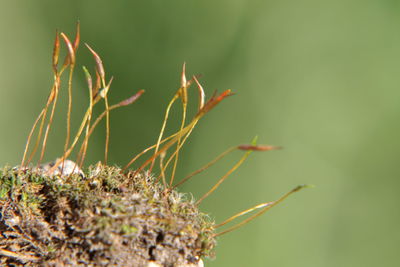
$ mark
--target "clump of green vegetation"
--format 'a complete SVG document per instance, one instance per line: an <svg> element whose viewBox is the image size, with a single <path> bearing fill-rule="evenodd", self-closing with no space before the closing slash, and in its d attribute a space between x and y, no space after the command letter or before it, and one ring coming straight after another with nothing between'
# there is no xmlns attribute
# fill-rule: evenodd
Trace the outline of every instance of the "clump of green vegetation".
<svg viewBox="0 0 400 267"><path fill-rule="evenodd" d="M0 168L0 264L7 266L93 266L178 267L203 266L202 257L212 257L217 237L236 229L264 213L304 186L298 186L277 200L260 204L240 212L218 224L198 209L201 202L216 190L246 159L254 151L271 151L280 147L264 145L257 145L255 140L250 144L232 147L201 168L177 182L175 176L180 150L201 118L207 114L232 93L227 90L206 100L205 92L195 75L187 81L184 63L181 78L181 84L168 105L157 142L134 157L122 168L107 166L110 128L110 111L132 104L140 98L144 91L140 90L129 98L113 105L108 104L108 96L113 78L107 81L102 59L90 46L86 44L95 61L95 79L87 68L83 67L89 91L89 105L75 136L71 139L72 82L80 36L78 23L76 36L72 43L64 33L56 33L52 59L53 63L54 82L46 103L36 120L29 134L20 166ZM42 164L61 86L61 78L68 69L68 102L66 139L62 156L51 163ZM177 191L177 187L208 168L233 151L244 151L244 156L220 178L212 188L197 200ZM106 119L106 135L104 161L82 171L90 137L102 119ZM182 105L182 119L180 128L172 135L164 137L170 111L174 103L179 100ZM187 90L192 84L196 85L199 97L196 115L187 122L188 94ZM237 218L255 211L258 211L241 222L224 230L218 230ZM63 64L59 68L60 39L65 43L67 54ZM105 109L98 117L93 118L93 108L103 100ZM154 153L133 169L133 164L150 151ZM76 163L68 159L73 151L77 152ZM41 146L37 165L31 164ZM36 141L31 141L36 131ZM80 142L80 149L75 149Z"/></svg>
<svg viewBox="0 0 400 267"><path fill-rule="evenodd" d="M47 176L27 169L23 171L6 167L0 171L0 201L1 211L0 230L4 238L0 238L0 249L1 265L22 265L28 263L39 266L77 266L81 265L102 266L145 266L152 261L159 263L163 266L184 266L189 263L197 264L201 256L210 256L215 244L213 222L207 215L200 212L192 199L187 199L186 195L174 191L167 194L161 183L156 183L154 177L146 173L136 175L132 172L122 175L119 168L106 166L99 164L90 167L84 177L76 173L60 181L57 176Z"/></svg>

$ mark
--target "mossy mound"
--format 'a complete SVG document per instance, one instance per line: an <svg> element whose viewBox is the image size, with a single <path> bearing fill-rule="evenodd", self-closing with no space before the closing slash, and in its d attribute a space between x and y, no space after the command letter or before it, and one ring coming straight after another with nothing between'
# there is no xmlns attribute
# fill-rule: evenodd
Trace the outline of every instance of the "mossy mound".
<svg viewBox="0 0 400 267"><path fill-rule="evenodd" d="M46 176L39 172L30 169L20 170L7 167L0 171L0 265L11 266L181 266L197 266L201 257L206 257L210 255L215 244L213 223L208 216L198 211L193 201L183 194L175 191L167 191L148 173L136 174L132 172L123 175L119 168L98 164L89 168L84 176L76 174L69 177L53 176Z"/></svg>

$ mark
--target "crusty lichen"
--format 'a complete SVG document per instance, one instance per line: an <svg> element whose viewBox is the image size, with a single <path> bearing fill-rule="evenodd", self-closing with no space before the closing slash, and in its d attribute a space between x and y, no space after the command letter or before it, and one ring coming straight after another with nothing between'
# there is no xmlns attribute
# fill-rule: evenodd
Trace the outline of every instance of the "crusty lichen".
<svg viewBox="0 0 400 267"><path fill-rule="evenodd" d="M6 167L0 171L0 256L0 265L31 266L146 266L151 262L160 266L186 266L190 264L196 265L201 257L211 255L215 242L213 235L213 222L209 217L198 210L191 198L176 191L167 192L161 183L155 182L153 177L146 172L134 175L134 171L123 175L119 168L98 164L89 168L85 176L74 174L69 177L47 176L28 168L23 170Z"/></svg>

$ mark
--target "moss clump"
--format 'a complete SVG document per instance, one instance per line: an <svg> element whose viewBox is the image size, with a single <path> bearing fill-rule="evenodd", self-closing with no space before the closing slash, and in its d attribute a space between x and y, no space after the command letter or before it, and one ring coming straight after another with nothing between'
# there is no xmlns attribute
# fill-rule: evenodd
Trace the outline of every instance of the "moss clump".
<svg viewBox="0 0 400 267"><path fill-rule="evenodd" d="M193 266L201 265L200 257L209 256L215 244L213 228L214 224L208 216L198 211L192 200L185 195L174 191L168 191L150 175L145 172L135 175L133 171L123 175L119 168L98 164L89 168L85 175L74 174L69 177L57 175L47 176L40 172L28 168L23 170L6 167L0 171L0 265L16 266Z"/></svg>
<svg viewBox="0 0 400 267"><path fill-rule="evenodd" d="M265 145L257 145L255 140L250 144L231 147L207 164L178 182L174 180L180 150L201 118L211 111L222 101L233 94L229 89L219 94L215 93L207 100L203 88L196 77L186 80L186 65L183 64L180 86L167 106L157 143L147 148L134 157L122 169L107 166L109 142L110 111L133 103L144 94L144 89L117 104L109 105L108 94L113 78L106 82L106 74L101 58L90 46L86 44L96 63L96 76L92 76L87 68L83 67L89 91L89 106L74 137L71 133L72 83L80 34L78 22L74 43L63 33L56 33L52 58L54 81L46 104L35 121L28 136L20 167L13 168L7 167L0 171L0 266L93 266L198 267L203 266L201 257L211 256L215 243L215 237L228 233L250 222L305 186L298 186L274 201L262 203L240 212L217 225L197 209L201 202L211 194L242 164L252 151L271 151L280 147ZM61 85L61 77L69 68L68 92L67 133L62 156L54 162L41 165L44 155ZM195 202L174 189L197 174L207 169L228 154L236 150L245 152L241 159L218 180L214 186ZM83 166L91 134L104 117L106 121L106 135L104 161L105 165L98 164L89 168L86 173L75 166ZM164 135L171 107L179 98L182 105L182 117L180 129L168 137ZM191 120L187 121L188 89L195 82L199 94L197 111ZM215 230L250 212L256 213L227 229L214 234ZM153 148L153 153L135 171L128 171L134 162ZM58 65L61 37L67 48L67 54L62 65ZM95 118L93 114L93 106L104 100L105 110ZM28 168L38 151L41 142L41 153L36 168ZM158 169L161 182L151 176L156 160L160 165ZM68 159L73 151L77 152L77 165ZM82 147L76 149L80 139ZM36 142L32 138L37 131ZM170 173L169 178L164 175Z"/></svg>

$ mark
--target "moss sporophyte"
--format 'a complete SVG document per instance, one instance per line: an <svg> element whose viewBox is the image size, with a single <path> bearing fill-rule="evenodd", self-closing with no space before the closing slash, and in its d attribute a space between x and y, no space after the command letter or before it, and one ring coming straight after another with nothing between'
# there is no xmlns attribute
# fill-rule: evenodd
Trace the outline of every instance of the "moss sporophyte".
<svg viewBox="0 0 400 267"><path fill-rule="evenodd" d="M143 90L116 104L109 104L108 98L113 78L107 79L102 59L89 45L85 44L94 59L95 65L94 77L84 66L89 95L89 105L75 135L71 135L72 82L80 36L79 23L73 43L65 33L56 33L52 58L54 81L46 103L36 120L28 136L21 164L16 167L5 167L0 170L0 266L198 266L203 266L202 257L212 257L217 237L236 229L264 213L304 186L298 186L277 200L260 204L238 213L218 224L198 209L202 201L215 191L245 160L254 151L268 151L278 149L274 146L251 144L232 147L198 170L176 182L175 176L180 150L201 118L232 94L229 89L206 100L205 92L195 75L187 81L184 63L179 87L167 107L163 123L156 143L135 156L122 168L107 166L110 128L110 111L132 104L142 96ZM245 153L238 162L220 178L212 188L197 200L177 191L177 187L211 166L228 154L236 150ZM68 71L68 100L66 138L61 156L50 163L42 164L57 104L62 79ZM104 160L84 170L83 166L90 138L96 127L104 118L106 122L106 135ZM165 138L164 133L172 105L179 100L181 103L183 112L180 128L173 134ZM187 122L188 88L193 84L197 87L198 95L197 113ZM100 102L104 102L104 111L94 118L93 108ZM253 213L237 224L224 229L225 225L248 213ZM63 62L59 64L61 42L66 46L67 53ZM143 163L135 168L130 168L140 157ZM68 159L74 150L78 157L73 161ZM36 154L38 159L36 163L32 163Z"/></svg>

